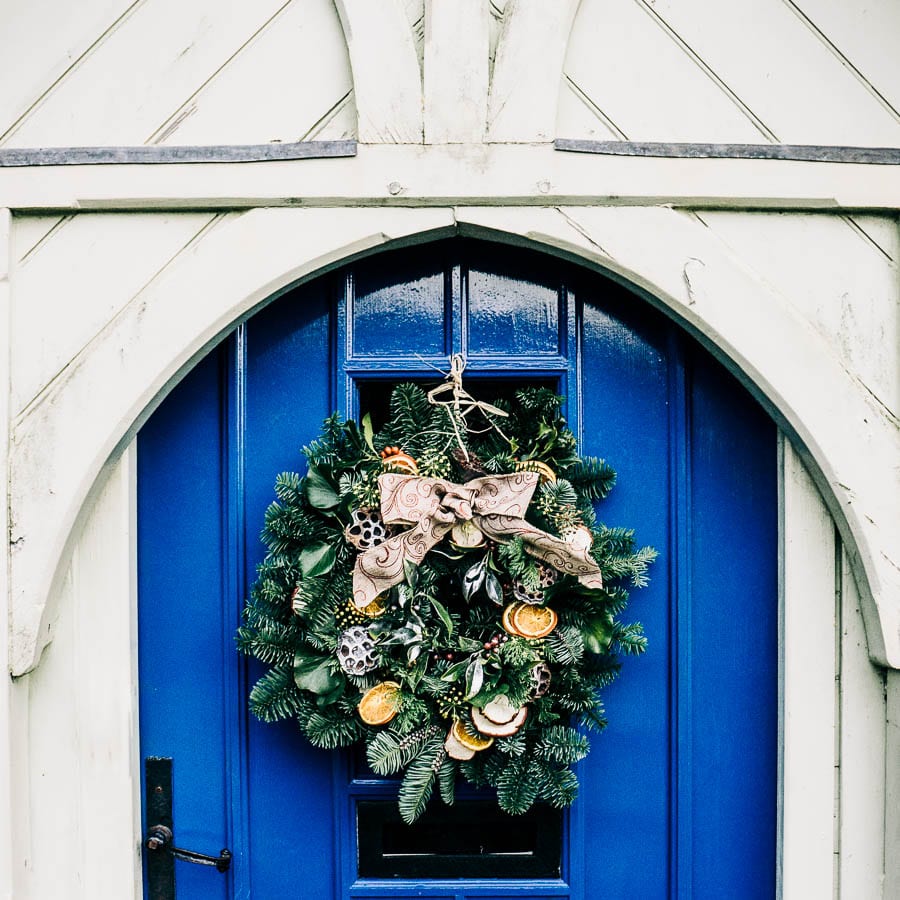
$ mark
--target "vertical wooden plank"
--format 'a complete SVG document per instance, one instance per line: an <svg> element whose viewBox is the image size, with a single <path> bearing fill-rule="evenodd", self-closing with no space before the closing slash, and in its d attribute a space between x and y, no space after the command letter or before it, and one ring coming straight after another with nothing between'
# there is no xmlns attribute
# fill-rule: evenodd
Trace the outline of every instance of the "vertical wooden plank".
<svg viewBox="0 0 900 900"><path fill-rule="evenodd" d="M113 467L88 516L73 550L70 566L62 584L56 633L39 666L22 681L28 692L28 756L15 770L28 787L33 842L29 862L30 880L24 896L69 898L134 897L141 877L136 822L140 805L135 753L136 723L136 680L109 675L134 672L133 513L133 467L130 450L124 457Z"/></svg>
<svg viewBox="0 0 900 900"><path fill-rule="evenodd" d="M805 900L810 897L827 898L833 895L834 730L835 656L834 526L811 479L790 444L785 439L783 460L784 646L783 845L783 900Z"/></svg>
<svg viewBox="0 0 900 900"><path fill-rule="evenodd" d="M426 143L474 143L482 141L486 124L487 108L490 19L487 0L426 0L425 14L424 69L424 131Z"/></svg>
<svg viewBox="0 0 900 900"><path fill-rule="evenodd" d="M74 584L75 609L71 619L77 662L74 682L70 687L77 725L76 743L79 766L79 852L82 873L82 897L89 898L131 896L141 877L140 832L134 829L140 818L140 771L136 766L137 711L135 657L136 595L131 564L134 560L134 444L114 466L79 539ZM123 673L131 671L133 678L110 678L110 672ZM42 740L56 742L51 731Z"/></svg>
<svg viewBox="0 0 900 900"><path fill-rule="evenodd" d="M12 822L16 820L13 807L12 779L12 751L11 742L13 733L11 693L12 689L7 674L9 670L9 648L7 630L4 626L0 640L0 736L0 896L13 896L12 878L13 868L13 835ZM10 294L10 277L12 242L12 219L10 210L3 208L0 212L0 471L8 473L9 410ZM0 561L0 623L9 622L9 557L8 536L9 532L7 487L5 478L0 507L0 532L4 537Z"/></svg>
<svg viewBox="0 0 900 900"><path fill-rule="evenodd" d="M885 812L885 879L884 898L900 897L900 671L890 670L887 675L886 770Z"/></svg>
<svg viewBox="0 0 900 900"><path fill-rule="evenodd" d="M885 682L883 672L875 668L869 659L860 606L859 595L845 552L842 556L842 603L840 741L840 824L839 895L843 898L882 898L884 865L885 739Z"/></svg>
<svg viewBox="0 0 900 900"><path fill-rule="evenodd" d="M488 112L488 136L490 141L543 141L552 139L556 134L556 119L560 80L570 32L580 0L556 0L552 4L541 0L508 0L504 13L504 22L495 57Z"/></svg>
<svg viewBox="0 0 900 900"><path fill-rule="evenodd" d="M423 134L422 117L422 80L415 44L400 0L387 0L376 4L368 0L334 0L341 20L350 57L358 117L358 140L364 143L388 143L421 142Z"/></svg>

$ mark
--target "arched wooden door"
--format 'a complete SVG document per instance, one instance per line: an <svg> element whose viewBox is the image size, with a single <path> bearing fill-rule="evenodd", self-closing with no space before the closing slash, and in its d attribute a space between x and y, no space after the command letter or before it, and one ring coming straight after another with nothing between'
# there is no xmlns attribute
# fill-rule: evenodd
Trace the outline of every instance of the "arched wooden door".
<svg viewBox="0 0 900 900"><path fill-rule="evenodd" d="M141 757L173 758L175 844L211 854L226 846L235 854L230 873L176 862L178 898L192 898L470 898L760 898L774 895L776 863L777 613L776 443L774 426L739 385L679 329L627 289L551 257L476 242L454 241L376 256L286 294L243 325L184 380L141 430L138 449ZM605 457L619 472L619 484L601 508L602 521L636 527L639 540L660 549L650 587L635 593L629 613L645 625L650 647L644 657L625 660L623 677L604 694L610 723L580 767L581 793L541 874L517 877L489 860L469 879L420 875L409 879L373 876L358 852L372 838L357 812L364 801L391 795L394 785L376 781L350 756L311 749L292 724L262 725L247 715L246 691L260 673L235 653L233 636L262 548L258 536L277 472L303 467L299 453L334 407L352 416L401 377L432 379L452 351L467 354L469 380L553 382L567 398L567 416L586 453Z"/></svg>

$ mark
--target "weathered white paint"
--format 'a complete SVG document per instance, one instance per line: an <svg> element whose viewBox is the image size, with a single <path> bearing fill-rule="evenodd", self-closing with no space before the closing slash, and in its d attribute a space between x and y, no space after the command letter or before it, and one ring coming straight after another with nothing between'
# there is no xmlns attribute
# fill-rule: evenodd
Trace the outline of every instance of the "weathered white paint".
<svg viewBox="0 0 900 900"><path fill-rule="evenodd" d="M18 339L12 350L12 414L18 417L30 404L41 403L41 391L74 361L83 348L100 339L124 305L135 298L210 224L213 216L207 213L170 215L138 214L115 214L99 222L89 217L72 217L59 227L15 269L16 294L12 306L12 327ZM75 286L79 286L78 302L61 302L61 298L70 297Z"/></svg>
<svg viewBox="0 0 900 900"><path fill-rule="evenodd" d="M872 657L900 666L900 581L893 557L900 542L896 512L900 495L900 475L894 465L900 445L900 432L853 372L838 363L826 340L790 305L746 269L704 225L690 216L664 209L460 209L451 210L263 210L226 217L121 311L105 330L15 419L11 457L12 489L13 667L19 673L32 666L48 634L47 598L74 523L96 472L170 378L230 323L274 291L348 253L422 230L452 228L452 220L473 230L483 228L559 248L616 273L640 287L713 346L738 371L800 444L853 552L853 563L862 580Z"/></svg>
<svg viewBox="0 0 900 900"><path fill-rule="evenodd" d="M896 51L896 37L900 32L900 6L893 0L868 0L863 4L838 3L833 0L788 0L788 4L818 32L820 39L827 43L892 105L894 110L900 109L900 56Z"/></svg>
<svg viewBox="0 0 900 900"><path fill-rule="evenodd" d="M487 0L426 0L424 18L425 25L424 48L424 128L425 142L430 144L479 142L483 139L487 115L489 44L489 16Z"/></svg>
<svg viewBox="0 0 900 900"><path fill-rule="evenodd" d="M783 643L784 673L783 714L783 900L826 898L833 896L835 721L835 568L834 525L810 477L788 442L784 442L783 473L783 566L784 626Z"/></svg>
<svg viewBox="0 0 900 900"><path fill-rule="evenodd" d="M581 0L556 0L552 4L539 0L508 0L504 9L503 24L494 62L488 114L488 140L493 141L547 141L556 136L556 124L559 81L573 20Z"/></svg>
<svg viewBox="0 0 900 900"><path fill-rule="evenodd" d="M70 564L60 586L58 635L39 669L15 683L13 689L29 716L24 728L28 760L17 771L30 814L23 828L18 817L13 843L16 859L15 898L91 900L140 896L140 804L137 723L135 547L134 447L102 479L104 483L74 548Z"/></svg>
<svg viewBox="0 0 900 900"><path fill-rule="evenodd" d="M841 58L782 0L757 0L751 5L724 5L708 0L639 0L655 26L658 17L717 75L777 140L786 143L841 144L895 146L900 140L900 117L887 109L866 85L850 73Z"/></svg>
<svg viewBox="0 0 900 900"><path fill-rule="evenodd" d="M10 700L10 683L8 677L3 677L0 683L0 897L7 899L13 897L11 879L12 870L13 798L12 737L14 728ZM12 263L12 217L9 210L0 208L0 386L9 386L10 316L10 284L9 275ZM8 472L9 407L8 402L8 390L0 388L0 470ZM0 622L8 622L9 610L9 551L5 547L0 554ZM0 670L5 676L9 669L9 653L8 642L2 640L0 648ZM8 504L4 501L0 506L0 534L8 534Z"/></svg>
<svg viewBox="0 0 900 900"><path fill-rule="evenodd" d="M234 55L240 50L288 0L260 0L251 4L233 0L158 0L136 4L130 14L91 48L65 78L55 83L4 141L5 146L95 145L100 144L141 144L149 140L177 109Z"/></svg>
<svg viewBox="0 0 900 900"><path fill-rule="evenodd" d="M317 123L326 118L325 127L314 131L318 139L355 138L356 127L349 59L340 23L332 0L293 0L280 8L251 39L221 65L192 95L185 92L182 102L158 127L148 142L171 144L242 144L309 139ZM347 113L334 122L335 115L345 109Z"/></svg>
<svg viewBox="0 0 900 900"><path fill-rule="evenodd" d="M547 145L360 145L357 157L245 163L67 166L0 169L0 203L21 211L102 210L231 209L279 206L353 206L531 205L604 206L660 205L696 208L803 210L900 210L900 166L738 159L676 159L604 156L558 151Z"/></svg>
<svg viewBox="0 0 900 900"><path fill-rule="evenodd" d="M886 780L884 801L885 807L885 847L884 851L885 873L884 898L900 897L900 672L889 669L886 673L886 710L887 714L886 729Z"/></svg>
<svg viewBox="0 0 900 900"><path fill-rule="evenodd" d="M885 867L885 838L886 766L896 770L900 764L900 758L886 758L885 724L886 720L884 672L874 668L866 656L866 635L860 615L860 595L845 554L842 564L841 582L840 699L839 819L838 870L840 896L846 898L891 897L882 893Z"/></svg>
<svg viewBox="0 0 900 900"><path fill-rule="evenodd" d="M33 0L27 3L8 3L3 6L3 27L0 31L0 84L4 85L0 97L0 143L17 121L68 71L75 67L92 46L139 3L132 0L82 0L77 4L61 4L54 0ZM52 20L53 28L46 27Z"/></svg>
<svg viewBox="0 0 900 900"><path fill-rule="evenodd" d="M367 143L388 143L421 142L423 135L422 106L422 81L415 44L400 0L382 0L377 4L367 0L333 0L341 19L351 64L358 117L358 140Z"/></svg>
<svg viewBox="0 0 900 900"><path fill-rule="evenodd" d="M847 370L853 372L889 418L900 422L900 356L896 352L900 331L900 231L896 219L864 217L856 221L831 215L762 214L755 216L713 211L702 213L702 220L791 305L795 306L826 340Z"/></svg>
<svg viewBox="0 0 900 900"><path fill-rule="evenodd" d="M562 90L572 90L573 85L588 98L596 116L613 124L616 130L630 140L765 142L768 136L737 97L705 67L704 62L657 23L651 9L634 0L621 3L607 3L600 0L583 0L573 27L564 66L566 80ZM589 133L577 130L578 120L560 119L557 133L563 137L592 137Z"/></svg>

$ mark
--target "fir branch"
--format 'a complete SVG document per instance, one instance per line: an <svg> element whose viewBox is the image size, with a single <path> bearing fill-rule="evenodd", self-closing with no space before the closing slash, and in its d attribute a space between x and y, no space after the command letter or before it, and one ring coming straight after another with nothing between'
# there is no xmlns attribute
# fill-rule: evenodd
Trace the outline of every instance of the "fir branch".
<svg viewBox="0 0 900 900"><path fill-rule="evenodd" d="M446 755L442 740L438 737L429 740L418 755L409 765L399 789L398 804L401 816L407 824L413 824L423 813L432 793L435 779L444 762Z"/></svg>
<svg viewBox="0 0 900 900"><path fill-rule="evenodd" d="M583 759L589 753L589 746L588 739L573 728L561 725L557 725L543 729L541 736L536 745L535 749L538 756L548 761L565 765L571 765Z"/></svg>

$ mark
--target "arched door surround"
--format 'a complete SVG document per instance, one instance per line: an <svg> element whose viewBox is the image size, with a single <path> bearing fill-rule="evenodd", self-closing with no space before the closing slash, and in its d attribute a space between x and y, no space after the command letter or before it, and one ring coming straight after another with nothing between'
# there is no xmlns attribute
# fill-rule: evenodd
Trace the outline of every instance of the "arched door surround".
<svg viewBox="0 0 900 900"><path fill-rule="evenodd" d="M694 218L662 208L496 209L433 209L263 209L221 216L189 255L161 275L139 303L124 309L45 397L14 424L11 451L12 506L12 672L20 675L33 667L52 633L52 598L74 533L103 468L125 446L156 405L188 369L236 323L296 283L377 248L464 233L544 248L620 278L698 337L753 391L800 450L839 528L861 590L870 656L877 662L900 667L900 571L892 561L900 528L893 511L898 495L896 460L900 435L878 404L838 361L823 338L780 297L745 268Z"/></svg>

